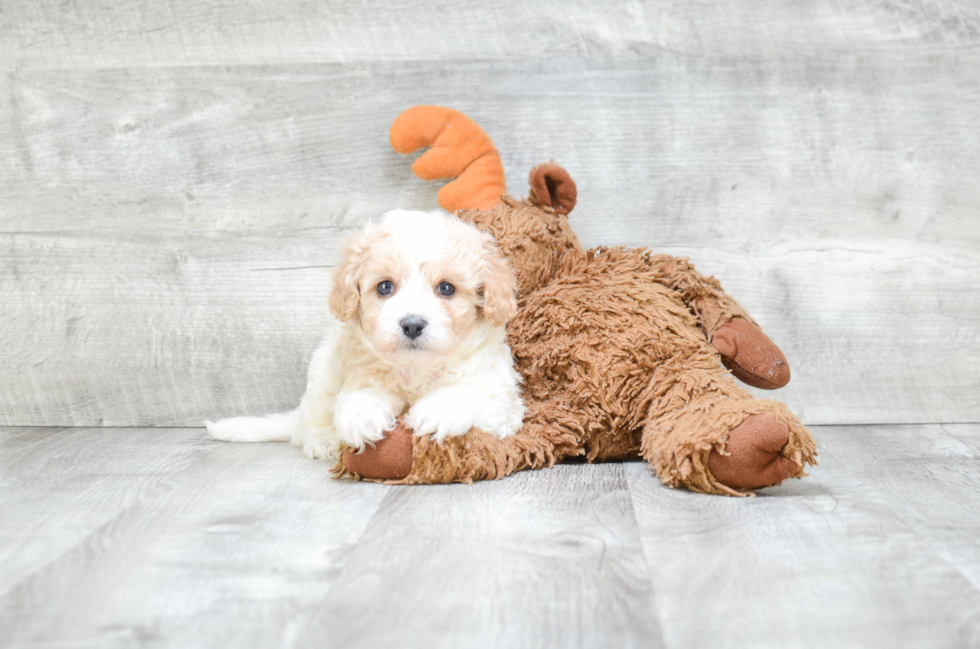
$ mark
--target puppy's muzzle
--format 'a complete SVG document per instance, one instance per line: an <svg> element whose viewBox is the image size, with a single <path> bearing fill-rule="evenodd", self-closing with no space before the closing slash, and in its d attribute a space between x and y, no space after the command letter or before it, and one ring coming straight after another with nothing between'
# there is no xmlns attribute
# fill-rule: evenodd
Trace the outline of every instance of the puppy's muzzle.
<svg viewBox="0 0 980 649"><path fill-rule="evenodd" d="M413 340L417 339L422 333L427 324L425 320L417 316L407 316L399 322L405 336L410 339Z"/></svg>

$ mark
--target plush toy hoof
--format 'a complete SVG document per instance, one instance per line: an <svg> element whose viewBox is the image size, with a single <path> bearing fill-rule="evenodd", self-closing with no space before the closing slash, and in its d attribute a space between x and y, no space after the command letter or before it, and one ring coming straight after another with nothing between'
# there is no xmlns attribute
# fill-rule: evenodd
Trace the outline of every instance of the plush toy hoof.
<svg viewBox="0 0 980 649"><path fill-rule="evenodd" d="M367 446L363 452L357 454L351 449L345 449L341 460L349 471L363 478L375 480L397 480L407 477L411 471L413 462L413 432L400 422L395 429L387 433L384 439L371 446Z"/></svg>
<svg viewBox="0 0 980 649"><path fill-rule="evenodd" d="M751 386L764 389L777 389L786 385L790 379L790 368L781 350L757 327L747 320L737 318L722 326L714 335L712 343L722 357L723 363L738 379Z"/></svg>
<svg viewBox="0 0 980 649"><path fill-rule="evenodd" d="M708 459L708 467L714 477L723 484L734 489L756 489L775 485L798 474L801 467L792 460L781 455L780 451L789 440L789 428L770 413L750 416L729 433L725 455L713 450Z"/></svg>

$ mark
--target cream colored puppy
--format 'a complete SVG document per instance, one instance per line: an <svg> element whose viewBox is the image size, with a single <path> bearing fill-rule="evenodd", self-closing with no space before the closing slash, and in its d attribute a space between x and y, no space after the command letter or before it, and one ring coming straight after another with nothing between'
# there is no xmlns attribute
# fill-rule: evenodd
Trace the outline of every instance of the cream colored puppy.
<svg viewBox="0 0 980 649"><path fill-rule="evenodd" d="M211 434L218 439L243 442L291 441L312 458L337 458L341 442L359 450L379 440L396 425L396 418L407 409L404 421L418 435L432 435L438 440L464 434L473 427L504 438L520 429L525 411L503 324L516 313L516 280L492 238L447 213L396 210L386 213L378 225L369 225L346 242L329 301L331 313L343 324L326 335L310 362L306 392L297 411L261 417L236 417L206 424Z"/></svg>

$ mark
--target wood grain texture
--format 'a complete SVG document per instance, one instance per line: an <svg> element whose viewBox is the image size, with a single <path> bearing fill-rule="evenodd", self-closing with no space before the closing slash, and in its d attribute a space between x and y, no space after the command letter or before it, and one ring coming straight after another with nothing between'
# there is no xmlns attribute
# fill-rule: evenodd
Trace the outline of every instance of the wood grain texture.
<svg viewBox="0 0 980 649"><path fill-rule="evenodd" d="M199 429L159 430L153 436L139 429L4 430L0 436L0 646L60 646L127 647L137 645L196 647L278 645L290 634L289 620L308 602L322 599L335 582L338 571L388 489L384 486L331 481L326 463L307 461L299 450L285 444L238 445L215 442Z"/></svg>
<svg viewBox="0 0 980 649"><path fill-rule="evenodd" d="M570 464L470 486L396 487L329 480L325 463L312 461L287 444L228 444L212 441L200 429L0 429L0 647L63 647L442 646L599 647L970 647L980 643L980 544L975 515L980 484L980 424L814 428L822 453L810 476L764 492L754 499L730 499L665 489L643 463Z"/></svg>
<svg viewBox="0 0 980 649"><path fill-rule="evenodd" d="M911 427L897 426L872 426L831 429L822 434L821 457L830 455L854 473L860 474L867 493L890 502L898 515L931 547L965 576L976 588L980 589L980 531L980 493L980 424L950 424ZM980 609L975 613L980 620Z"/></svg>
<svg viewBox="0 0 980 649"><path fill-rule="evenodd" d="M299 400L307 358L330 321L325 312L329 268L345 232L390 207L432 207L436 188L412 178L408 160L389 151L386 130L399 110L418 101L451 104L478 117L502 149L512 193L524 194L524 177L531 165L554 157L573 173L581 192L573 220L585 243L643 245L692 258L701 270L717 275L786 351L795 379L780 395L810 424L980 420L980 258L980 124L980 54L973 51L922 52L886 51L741 59L670 56L642 60L506 62L403 62L95 70L20 70L7 78L8 101L0 102L0 300L0 422L23 425L198 425L203 418L289 409Z"/></svg>
<svg viewBox="0 0 980 649"><path fill-rule="evenodd" d="M192 429L161 430L160 438L141 440L131 432L89 429L27 429L3 430L0 436L0 503L3 510L3 524L0 528L0 595L8 595L10 589L53 562L138 503L142 494L166 490L174 477L196 461L205 453L200 431Z"/></svg>
<svg viewBox="0 0 980 649"><path fill-rule="evenodd" d="M78 0L68 3L51 0L5 1L0 20L0 66L16 69L292 63L377 60L524 59L583 57L641 58L666 55L777 56L823 52L832 54L903 49L923 51L976 47L980 42L980 9L970 0L874 0L846 3L818 0L803 3L790 0L678 2L671 0L591 2L587 0L489 3L472 0L421 3L336 0L326 3L283 0L272 4L258 0L214 0L149 3L139 0Z"/></svg>
<svg viewBox="0 0 980 649"><path fill-rule="evenodd" d="M978 485L977 456L933 426L879 427L818 427L814 432L821 450L820 465L812 469L810 477L768 490L756 499L732 500L663 489L644 465L627 464L627 474L654 586L656 606L668 647L825 647L829 646L904 647L970 647L980 642L980 596L975 578L977 538L972 512ZM975 438L980 426L966 426Z"/></svg>
<svg viewBox="0 0 980 649"><path fill-rule="evenodd" d="M428 647L661 647L661 632L651 606L651 588L622 465L577 465L562 465L548 471L520 473L507 480L463 486L395 487L388 495L339 576L344 586L330 593L296 634L301 645L315 647L329 641L336 647L398 646L406 642Z"/></svg>

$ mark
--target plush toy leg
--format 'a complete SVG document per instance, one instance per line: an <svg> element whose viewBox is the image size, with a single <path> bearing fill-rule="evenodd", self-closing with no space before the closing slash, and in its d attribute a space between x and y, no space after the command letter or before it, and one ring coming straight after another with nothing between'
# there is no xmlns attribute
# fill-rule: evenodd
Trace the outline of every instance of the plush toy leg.
<svg viewBox="0 0 980 649"><path fill-rule="evenodd" d="M497 479L523 469L537 469L552 465L565 457L585 454L579 433L586 424L567 417L560 423L550 420L545 413L559 412L557 405L539 401L528 402L528 414L523 427L518 433L503 439L479 430L472 430L466 434L437 443L427 436L415 436L405 427L400 425L375 446L355 455L351 449L345 449L333 472L338 477L361 478L395 484L433 484L459 482L468 483L478 480Z"/></svg>
<svg viewBox="0 0 980 649"><path fill-rule="evenodd" d="M705 336L721 355L725 364L738 379L754 387L765 389L779 389L790 381L790 368L781 350L768 338L734 299L724 291L720 283L713 277L701 275L687 259L660 254L645 258L646 272L652 274L653 279L673 289L697 317Z"/></svg>
<svg viewBox="0 0 980 649"><path fill-rule="evenodd" d="M334 469L337 474L379 481L404 479L411 472L413 461L413 432L400 422L393 431L388 432L384 438L375 444L367 446L362 452L357 453L351 448L345 446L340 459Z"/></svg>
<svg viewBox="0 0 980 649"><path fill-rule="evenodd" d="M755 399L736 384L718 365L717 355L700 354L698 359L679 360L676 366L659 368L653 380L654 395L642 436L641 453L665 484L672 487L681 486L700 492L736 496L750 495L752 490L778 484L787 478L804 476L803 469L806 464L815 464L815 445L809 433L794 414L779 402Z"/></svg>
<svg viewBox="0 0 980 649"><path fill-rule="evenodd" d="M763 389L778 389L788 384L791 375L790 368L782 351L754 324L742 318L736 318L722 325L715 333L711 343L722 357L722 362L738 379L751 386Z"/></svg>
<svg viewBox="0 0 980 649"><path fill-rule="evenodd" d="M691 311L697 315L700 325L709 341L713 339L717 331L726 323L738 318L753 322L751 318L735 300L725 292L718 280L713 277L700 274L687 259L664 254L657 254L646 257L646 272L650 275L652 280L667 286L676 292Z"/></svg>

